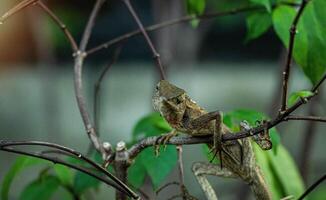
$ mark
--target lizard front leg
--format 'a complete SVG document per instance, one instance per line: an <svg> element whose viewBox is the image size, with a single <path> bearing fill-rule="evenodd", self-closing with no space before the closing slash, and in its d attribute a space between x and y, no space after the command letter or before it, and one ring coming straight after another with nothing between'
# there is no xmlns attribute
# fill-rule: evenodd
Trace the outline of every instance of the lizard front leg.
<svg viewBox="0 0 326 200"><path fill-rule="evenodd" d="M223 125L223 115L221 111L216 111L214 112L210 112L190 121L190 129L198 130L204 127L209 127L209 122L215 120L215 123L213 137L213 149L215 152L215 156L217 152L219 153L221 168L223 167L222 156L222 152L223 152L229 156L235 163L238 163L238 160L234 158L234 156L227 151L224 147L222 143Z"/></svg>
<svg viewBox="0 0 326 200"><path fill-rule="evenodd" d="M217 198L216 194L214 190L208 181L206 177L206 175L212 175L227 178L237 178L238 176L226 168L221 168L220 166L209 163L199 162L193 163L192 170L197 180L205 194L207 200L217 200Z"/></svg>

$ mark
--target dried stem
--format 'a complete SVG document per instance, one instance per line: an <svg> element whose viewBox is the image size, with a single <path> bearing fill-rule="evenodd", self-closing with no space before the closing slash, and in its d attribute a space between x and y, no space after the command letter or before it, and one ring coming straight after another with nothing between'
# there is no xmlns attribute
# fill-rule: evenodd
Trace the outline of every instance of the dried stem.
<svg viewBox="0 0 326 200"><path fill-rule="evenodd" d="M151 50L157 67L158 67L160 75L160 78L164 80L165 78L164 70L162 64L159 53L158 53L146 31L142 23L134 9L130 2L130 0L122 0L128 9L138 26L145 39Z"/></svg>
<svg viewBox="0 0 326 200"><path fill-rule="evenodd" d="M282 74L283 75L282 86L282 95L281 100L282 104L281 106L280 113L284 112L286 110L287 106L288 83L289 81L290 71L292 58L294 46L295 37L297 32L297 25L302 14L309 0L302 0L301 4L297 13L294 19L290 28L290 31L289 48L287 56L286 63L284 70Z"/></svg>
<svg viewBox="0 0 326 200"><path fill-rule="evenodd" d="M66 37L71 46L72 49L74 53L78 51L78 47L76 42L70 31L69 31L64 23L59 19L57 15L56 15L40 0L37 3L38 6L42 8L42 10L46 12L57 25L62 31Z"/></svg>

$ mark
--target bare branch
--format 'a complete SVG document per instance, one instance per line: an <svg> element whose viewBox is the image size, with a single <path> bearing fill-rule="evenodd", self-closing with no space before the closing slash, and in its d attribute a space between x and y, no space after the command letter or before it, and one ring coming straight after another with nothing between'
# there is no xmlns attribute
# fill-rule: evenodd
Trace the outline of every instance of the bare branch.
<svg viewBox="0 0 326 200"><path fill-rule="evenodd" d="M184 181L184 171L183 167L182 150L183 150L181 145L177 145L176 150L177 148L178 156L178 166L179 174L180 186L179 184L180 188L180 191L183 197L184 200L186 198L185 189L184 191L185 186Z"/></svg>
<svg viewBox="0 0 326 200"><path fill-rule="evenodd" d="M190 15L184 16L180 18L166 21L143 28L146 32L150 32L164 28L174 25L182 23L188 22L195 19L208 19L216 17L229 15L238 14L238 13L261 9L261 7L243 7L245 8L240 8L234 9L227 11L217 12L206 14L205 14L198 16ZM133 31L120 36L110 40L104 43L92 48L87 51L87 55L89 55L97 52L101 50L109 48L111 46L126 40L137 35L142 34L141 28L137 30Z"/></svg>
<svg viewBox="0 0 326 200"><path fill-rule="evenodd" d="M10 141L0 140L0 148L3 149L7 149L7 147L16 146L44 146L53 148L70 154L81 160L82 160L94 167L96 169L104 174L110 178L132 196L137 196L137 194L135 193L126 185L120 180L104 168L93 161L82 154L72 149L56 144L47 142L35 141Z"/></svg>
<svg viewBox="0 0 326 200"><path fill-rule="evenodd" d="M313 121L322 122L326 122L326 118L325 117L313 116L303 116L295 115L291 115L283 119L286 121L289 120L302 120Z"/></svg>
<svg viewBox="0 0 326 200"><path fill-rule="evenodd" d="M134 9L130 2L130 0L122 0L126 6L133 17L145 39L151 50L157 67L158 67L161 79L166 79L164 72L164 71L160 57L160 56L153 44L144 27L142 23Z"/></svg>
<svg viewBox="0 0 326 200"><path fill-rule="evenodd" d="M226 11L218 11L216 12L203 14L198 16L192 15L188 15L175 19L169 20L149 26L144 28L145 32L150 32L164 28L172 26L177 24L184 23L191 21L195 19L211 19L217 17L231 15L258 10L261 10L266 9L260 6L251 6L247 7L242 7L233 9ZM101 50L106 49L116 44L126 40L137 35L141 34L143 32L139 29L133 31L117 37L101 44L88 50L87 51L87 55L89 55L97 52ZM298 4L292 3L287 3L283 2L280 4L283 4L295 7L299 5Z"/></svg>
<svg viewBox="0 0 326 200"><path fill-rule="evenodd" d="M282 103L281 107L280 112L281 113L285 111L287 107L287 101L288 85L290 73L291 64L294 46L295 37L297 32L297 25L302 14L309 0L302 0L301 4L297 13L294 19L290 28L290 29L289 50L288 51L286 63L285 68L283 72L282 89Z"/></svg>
<svg viewBox="0 0 326 200"><path fill-rule="evenodd" d="M38 1L39 0L25 0L19 3L8 11L3 15L0 18L0 24L4 23L8 18L17 13L21 10L29 6L34 4L34 3Z"/></svg>
<svg viewBox="0 0 326 200"><path fill-rule="evenodd" d="M77 102L82 118L87 134L96 150L100 152L103 155L105 155L105 152L99 139L86 107L86 101L83 95L82 77L82 73L83 63L86 55L85 50L91 35L92 29L95 23L96 18L101 7L106 0L97 0L93 9L90 16L84 32L80 43L79 50L76 54L75 62L74 67L74 78L75 94Z"/></svg>
<svg viewBox="0 0 326 200"><path fill-rule="evenodd" d="M77 52L78 51L78 47L76 42L74 38L71 33L63 22L59 19L57 15L56 15L40 0L37 3L38 6L42 8L42 10L48 14L51 18L58 26L62 31L66 37L72 48L73 52Z"/></svg>
<svg viewBox="0 0 326 200"><path fill-rule="evenodd" d="M141 140L137 143L132 146L128 151L129 157L131 159L135 158L141 151L148 147L156 145L158 143L162 142L161 139L162 139L161 136L151 136L153 137L148 137ZM174 137L167 141L166 144L179 145L202 144L200 143L209 143L213 141L211 136L203 137L194 137L184 136L180 136L178 137Z"/></svg>
<svg viewBox="0 0 326 200"><path fill-rule="evenodd" d="M57 158L44 155L37 153L25 152L27 151L13 149L7 146L2 146L2 144L0 150L14 153L24 155L30 156L38 158L52 162L55 164L57 163L61 164L70 168L72 168L87 174L111 186L120 191L125 193L129 196L134 197L132 198L136 199L138 198L137 194L136 196L132 196L132 194L125 190L121 185L114 182L96 174L85 168L80 166L74 165L72 164Z"/></svg>

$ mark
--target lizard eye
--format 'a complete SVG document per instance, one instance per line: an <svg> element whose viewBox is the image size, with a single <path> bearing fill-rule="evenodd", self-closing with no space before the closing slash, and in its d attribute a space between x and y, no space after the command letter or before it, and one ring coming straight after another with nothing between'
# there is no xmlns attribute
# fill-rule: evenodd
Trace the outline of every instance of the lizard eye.
<svg viewBox="0 0 326 200"><path fill-rule="evenodd" d="M181 102L179 98L176 98L175 101L176 104L180 104Z"/></svg>

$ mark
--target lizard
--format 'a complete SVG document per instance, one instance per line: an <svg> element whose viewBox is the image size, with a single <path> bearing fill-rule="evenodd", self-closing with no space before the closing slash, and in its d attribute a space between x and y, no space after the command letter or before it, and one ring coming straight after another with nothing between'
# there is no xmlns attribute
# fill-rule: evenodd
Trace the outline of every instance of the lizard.
<svg viewBox="0 0 326 200"><path fill-rule="evenodd" d="M186 91L172 84L165 80L161 80L157 85L152 99L154 110L160 112L161 116L166 120L173 129L170 133L163 136L163 144L178 133L176 132L181 132L196 137L213 135L213 145L209 144L209 145L215 153L219 152L220 162L221 166L218 167L227 174L236 174L248 183L254 183L253 179L258 178L259 180L263 180L261 175L251 161L248 167L248 160L252 159L250 155L251 146L239 140L232 141L227 143L222 143L222 135L231 132L229 128L223 123L223 116L221 111L208 112L200 106L187 95ZM261 136L252 137L262 149L266 150L272 147L269 137L268 130L264 130ZM194 165L193 170L196 171L205 168L202 163ZM248 175L250 171L255 171L254 175ZM225 168L223 168L224 159L226 162ZM242 175L246 175L252 178L247 178ZM246 173L238 173L241 171L246 171ZM245 155L244 160L241 156ZM198 167L200 164L203 168ZM215 166L217 165L207 164Z"/></svg>

